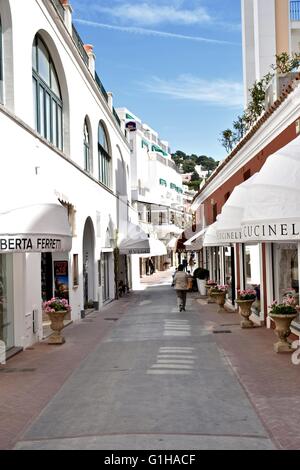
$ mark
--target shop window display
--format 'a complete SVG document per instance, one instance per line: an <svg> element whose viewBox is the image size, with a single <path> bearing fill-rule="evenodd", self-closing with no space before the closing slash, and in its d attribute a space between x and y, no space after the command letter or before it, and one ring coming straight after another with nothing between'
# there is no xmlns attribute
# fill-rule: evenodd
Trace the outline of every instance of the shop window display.
<svg viewBox="0 0 300 470"><path fill-rule="evenodd" d="M274 266L274 291L275 295L274 296L275 300L281 301L287 292L292 292L296 297L297 303L299 303L299 280L298 257L298 248L296 244L275 244L273 252Z"/></svg>
<svg viewBox="0 0 300 470"><path fill-rule="evenodd" d="M252 308L257 315L260 315L261 308L260 299L261 276L260 269L260 254L259 245L245 245L243 249L244 249L244 289L254 289L256 292L257 298L255 302L253 303Z"/></svg>

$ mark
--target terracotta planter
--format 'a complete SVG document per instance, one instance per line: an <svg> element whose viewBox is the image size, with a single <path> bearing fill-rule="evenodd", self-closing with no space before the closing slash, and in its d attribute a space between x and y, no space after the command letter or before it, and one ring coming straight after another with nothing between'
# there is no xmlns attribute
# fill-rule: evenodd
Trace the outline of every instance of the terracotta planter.
<svg viewBox="0 0 300 470"><path fill-rule="evenodd" d="M223 293L211 292L211 296L216 302L219 307L218 311L219 313L223 313L226 312L224 305L225 305L226 299L226 292Z"/></svg>
<svg viewBox="0 0 300 470"><path fill-rule="evenodd" d="M61 332L64 327L64 319L68 312L66 311L58 311L51 313L47 313L51 321L51 325L50 326L54 333L50 336L48 340L48 344L55 344L59 345L65 343L65 339L61 334Z"/></svg>
<svg viewBox="0 0 300 470"><path fill-rule="evenodd" d="M207 294L209 298L208 299L208 303L216 303L214 298L211 295L213 287L214 287L218 284L208 284L205 286L207 290Z"/></svg>
<svg viewBox="0 0 300 470"><path fill-rule="evenodd" d="M275 332L280 340L274 344L274 349L276 353L290 353L294 351L291 347L291 343L288 340L288 338L291 333L290 327L292 322L299 315L296 313L294 314L281 315L279 314L268 314L274 320L276 327Z"/></svg>
<svg viewBox="0 0 300 470"><path fill-rule="evenodd" d="M237 304L239 305L239 312L242 320L241 321L241 328L246 329L253 328L256 326L255 325L249 318L252 312L251 309L252 305L255 301L255 299L251 299L253 300L237 300Z"/></svg>

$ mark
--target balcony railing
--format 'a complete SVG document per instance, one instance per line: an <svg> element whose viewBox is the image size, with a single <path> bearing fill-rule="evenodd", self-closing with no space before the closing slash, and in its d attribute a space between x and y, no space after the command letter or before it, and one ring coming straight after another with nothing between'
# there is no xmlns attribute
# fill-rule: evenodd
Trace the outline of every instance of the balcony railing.
<svg viewBox="0 0 300 470"><path fill-rule="evenodd" d="M72 37L77 49L79 52L86 66L89 67L89 57L84 47L84 44L77 30L73 23L72 28ZM60 0L50 0L61 18L65 21L65 10ZM95 80L100 91L108 104L108 100L109 101L107 92L106 91L97 73L95 73ZM113 107L113 114L116 121L121 128L121 122L117 113Z"/></svg>
<svg viewBox="0 0 300 470"><path fill-rule="evenodd" d="M291 1L290 4L290 17L291 21L300 21L300 1Z"/></svg>
<svg viewBox="0 0 300 470"><path fill-rule="evenodd" d="M61 0L51 0L52 2L52 3L59 14L64 21L65 18L65 11L63 6L60 1Z"/></svg>
<svg viewBox="0 0 300 470"><path fill-rule="evenodd" d="M89 66L89 58L79 34L76 29L74 25L72 25L72 36L77 48L87 67Z"/></svg>
<svg viewBox="0 0 300 470"><path fill-rule="evenodd" d="M100 91L104 97L107 103L108 103L108 95L99 77L97 73L95 73L95 79L97 84Z"/></svg>
<svg viewBox="0 0 300 470"><path fill-rule="evenodd" d="M114 107L113 110L113 114L119 126L121 126L121 121Z"/></svg>

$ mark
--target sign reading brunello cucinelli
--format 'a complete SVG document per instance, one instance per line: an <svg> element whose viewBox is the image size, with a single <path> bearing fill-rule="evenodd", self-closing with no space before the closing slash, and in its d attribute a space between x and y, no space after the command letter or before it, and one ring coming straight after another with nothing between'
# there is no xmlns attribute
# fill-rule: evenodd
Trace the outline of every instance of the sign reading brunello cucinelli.
<svg viewBox="0 0 300 470"><path fill-rule="evenodd" d="M287 241L300 240L300 220L288 222L284 221L252 223L248 224L246 223L242 224L242 241Z"/></svg>
<svg viewBox="0 0 300 470"><path fill-rule="evenodd" d="M71 248L71 237L56 237L58 238L43 236L27 236L18 235L14 236L4 236L0 237L0 253L9 253L42 252L56 252L69 251Z"/></svg>
<svg viewBox="0 0 300 470"><path fill-rule="evenodd" d="M228 242L237 243L241 242L242 236L241 230L217 230L217 237L220 242Z"/></svg>

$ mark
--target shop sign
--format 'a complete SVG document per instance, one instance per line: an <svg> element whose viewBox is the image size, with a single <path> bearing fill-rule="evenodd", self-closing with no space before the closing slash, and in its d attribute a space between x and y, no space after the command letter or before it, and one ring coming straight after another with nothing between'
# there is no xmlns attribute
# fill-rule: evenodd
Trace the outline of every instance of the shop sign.
<svg viewBox="0 0 300 470"><path fill-rule="evenodd" d="M132 248L134 249L129 249L128 252L129 255L140 254L150 254L150 247L148 250L147 248L141 249L136 249Z"/></svg>
<svg viewBox="0 0 300 470"><path fill-rule="evenodd" d="M242 237L242 233L241 230L228 230L226 231L217 231L217 237L219 241L224 242L228 242L237 243L241 242Z"/></svg>
<svg viewBox="0 0 300 470"><path fill-rule="evenodd" d="M279 222L272 223L242 224L242 241L285 241L300 240L300 221L287 223L288 222Z"/></svg>
<svg viewBox="0 0 300 470"><path fill-rule="evenodd" d="M131 122L126 123L126 129L130 131L131 132L133 132L137 130L137 126L136 122L133 121L129 121Z"/></svg>
<svg viewBox="0 0 300 470"><path fill-rule="evenodd" d="M0 252L4 253L33 252L55 252L70 251L71 247L71 237L60 237L54 238L45 236L45 237L33 235L34 236L25 236L21 235L19 236L5 236L0 237Z"/></svg>

